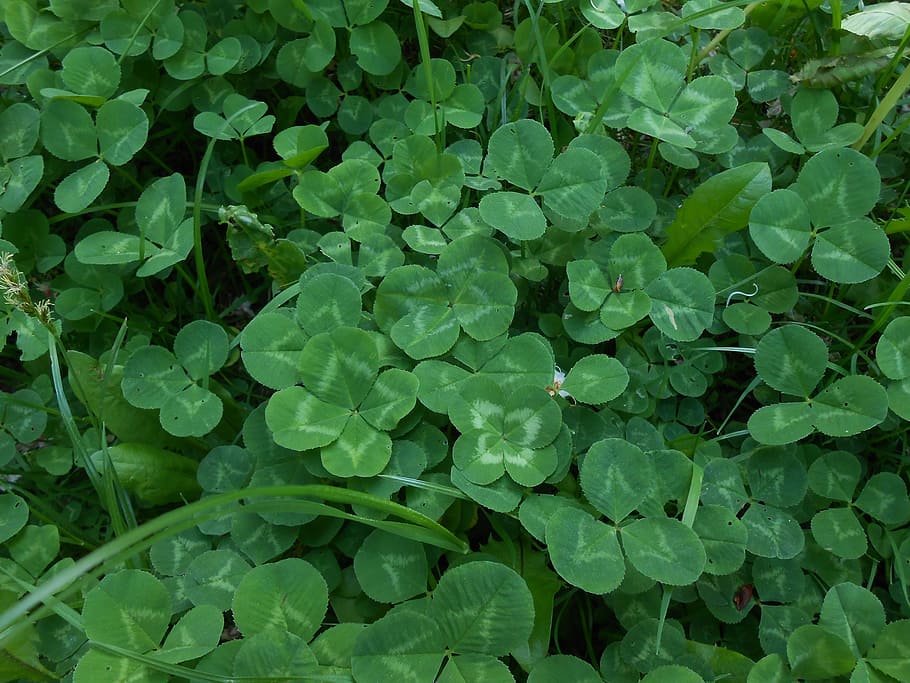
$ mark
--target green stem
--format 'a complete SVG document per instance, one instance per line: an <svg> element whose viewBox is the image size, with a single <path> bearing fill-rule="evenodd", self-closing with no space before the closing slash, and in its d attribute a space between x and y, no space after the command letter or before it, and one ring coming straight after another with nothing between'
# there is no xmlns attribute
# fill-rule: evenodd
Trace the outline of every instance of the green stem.
<svg viewBox="0 0 910 683"><path fill-rule="evenodd" d="M895 108L910 86L910 68L905 68L878 105L864 128L862 137L851 147L855 150L861 150L872 136L891 110Z"/></svg>
<svg viewBox="0 0 910 683"><path fill-rule="evenodd" d="M202 246L201 221L202 201L202 194L208 166L211 160L216 139L212 138L209 142L201 162L194 193L193 216L194 258L196 267L198 284L197 292L201 298L208 319L213 320L215 315L212 298L206 274L204 256Z"/></svg>
<svg viewBox="0 0 910 683"><path fill-rule="evenodd" d="M429 47L429 38L420 8L419 0L413 0L413 7L415 26L417 34L421 59L421 65L434 118L434 126L437 150L441 152L444 145L443 133L445 125L443 120L441 129L432 70L432 64Z"/></svg>

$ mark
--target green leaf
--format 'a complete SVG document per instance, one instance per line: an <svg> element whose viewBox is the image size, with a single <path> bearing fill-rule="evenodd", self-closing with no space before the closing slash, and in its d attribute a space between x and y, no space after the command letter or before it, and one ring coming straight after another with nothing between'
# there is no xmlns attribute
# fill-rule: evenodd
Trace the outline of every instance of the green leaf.
<svg viewBox="0 0 910 683"><path fill-rule="evenodd" d="M878 275L885 267L890 257L890 244L888 238L880 227L867 218L861 218L837 224L818 234L812 250L812 265L820 275L835 282L848 283L858 283L867 281Z"/></svg>
<svg viewBox="0 0 910 683"><path fill-rule="evenodd" d="M816 152L829 147L845 147L857 141L862 134L862 125L854 122L836 126L839 108L835 96L831 91L802 87L792 99L790 115L796 135L809 151Z"/></svg>
<svg viewBox="0 0 910 683"><path fill-rule="evenodd" d="M66 87L81 95L91 95L106 99L115 93L120 82L121 74L120 64L108 50L100 47L89 46L75 48L68 52L62 63L63 67L61 77Z"/></svg>
<svg viewBox="0 0 910 683"><path fill-rule="evenodd" d="M452 215L458 207L461 196L461 188L453 185L434 186L427 180L422 180L414 186L410 194L411 201L418 208L420 213L435 226L442 226Z"/></svg>
<svg viewBox="0 0 910 683"><path fill-rule="evenodd" d="M8 213L17 212L25 203L28 197L37 186L41 179L44 171L44 161L43 157L35 155L12 160L8 165L10 179L0 194L0 208ZM0 186L2 188L4 172L0 168Z"/></svg>
<svg viewBox="0 0 910 683"><path fill-rule="evenodd" d="M82 613L85 624L85 634L89 638L138 652L145 653L157 648L167 629L172 612L171 598L167 590L159 580L147 572L136 570L123 570L107 576L86 595Z"/></svg>
<svg viewBox="0 0 910 683"><path fill-rule="evenodd" d="M747 679L747 683L787 683L793 679L790 673L785 661L781 655L776 653L768 655L757 661L750 671Z"/></svg>
<svg viewBox="0 0 910 683"><path fill-rule="evenodd" d="M386 23L382 21L374 21L368 24L354 27L350 34L349 43L350 51L357 59L358 65L367 73L381 76L389 74L395 69L401 59L401 45L395 31Z"/></svg>
<svg viewBox="0 0 910 683"><path fill-rule="evenodd" d="M347 421L337 440L324 447L321 452L322 463L328 472L339 477L372 477L383 471L391 458L392 450L392 442L387 433L375 429L360 415L354 414Z"/></svg>
<svg viewBox="0 0 910 683"><path fill-rule="evenodd" d="M88 207L106 187L110 176L110 168L100 159L71 173L58 184L54 192L54 200L57 206L64 212L77 213Z"/></svg>
<svg viewBox="0 0 910 683"><path fill-rule="evenodd" d="M354 571L358 581L363 590L370 598L379 602L392 603L402 602L426 591L428 571L427 560L422 544L378 529L365 538L354 558Z"/></svg>
<svg viewBox="0 0 910 683"><path fill-rule="evenodd" d="M808 207L813 225L817 228L830 226L864 216L873 208L879 197L881 181L878 170L869 158L852 149L828 149L820 152L807 161L801 170L796 182L792 187L803 199Z"/></svg>
<svg viewBox="0 0 910 683"><path fill-rule="evenodd" d="M746 464L747 476L752 498L777 507L788 508L798 505L803 499L807 491L808 481L806 469L796 457L781 449L762 449L751 455Z"/></svg>
<svg viewBox="0 0 910 683"><path fill-rule="evenodd" d="M597 2L593 2L580 8L585 18L595 27L602 30L608 30L618 28L625 21L625 15L618 5L612 0L604 0Z"/></svg>
<svg viewBox="0 0 910 683"><path fill-rule="evenodd" d="M464 331L474 339L481 341L492 339L506 332L513 318L518 294L514 285L507 275L496 272L476 272L468 277L457 290L451 293L452 309Z"/></svg>
<svg viewBox="0 0 910 683"><path fill-rule="evenodd" d="M193 384L170 398L161 408L159 419L164 429L174 436L183 437L192 436L201 437L213 430L221 420L223 412L223 405L221 399L207 389Z"/></svg>
<svg viewBox="0 0 910 683"><path fill-rule="evenodd" d="M87 236L78 243L74 251L77 259L82 263L90 265L109 265L135 262L140 260L140 249L142 242L138 236L110 231L100 231ZM157 251L155 244L145 241L145 254L149 255Z"/></svg>
<svg viewBox="0 0 910 683"><path fill-rule="evenodd" d="M321 400L350 409L356 409L366 396L377 376L379 367L379 357L377 347L368 332L352 327L339 327L330 332L321 333L311 338L304 347L301 357L301 376L304 386L315 396Z"/></svg>
<svg viewBox="0 0 910 683"><path fill-rule="evenodd" d="M452 309L446 305L427 304L403 317L395 323L390 331L390 335L395 344L411 357L417 360L440 355L448 351L456 342L460 333L459 321Z"/></svg>
<svg viewBox="0 0 910 683"><path fill-rule="evenodd" d="M97 156L97 139L94 122L84 107L74 102L62 99L52 99L43 109L41 116L41 142L52 155L67 161L77 161Z"/></svg>
<svg viewBox="0 0 910 683"><path fill-rule="evenodd" d="M103 104L96 115L96 123L102 159L112 166L121 166L133 158L145 145L148 137L149 123L146 113L136 105L121 99L116 99Z"/></svg>
<svg viewBox="0 0 910 683"><path fill-rule="evenodd" d="M505 409L505 399L502 389L487 377L476 378L464 386L452 400L449 407L449 415L453 425L461 432L466 432L473 429L480 429L499 434L503 432Z"/></svg>
<svg viewBox="0 0 910 683"><path fill-rule="evenodd" d="M625 573L625 565L617 537L616 529L596 520L589 513L574 507L569 506L558 509L546 523L546 541L552 564L561 577L571 584L593 594L605 594L614 591L621 583Z"/></svg>
<svg viewBox="0 0 910 683"><path fill-rule="evenodd" d="M243 363L253 379L272 389L284 389L299 382L300 361L307 337L292 318L279 312L265 312L256 316L244 329L240 338Z"/></svg>
<svg viewBox="0 0 910 683"><path fill-rule="evenodd" d="M761 133L773 142L775 146L784 151L794 154L804 154L806 151L804 147L790 136L783 132L772 128L764 128Z"/></svg>
<svg viewBox="0 0 910 683"><path fill-rule="evenodd" d="M356 639L350 660L351 670L356 680L368 681L397 680L416 682L434 680L445 657L446 644L437 621L418 611L394 611L366 627Z"/></svg>
<svg viewBox="0 0 910 683"><path fill-rule="evenodd" d="M827 678L848 674L855 666L856 660L849 647L840 637L815 624L807 624L796 629L787 641L787 655L794 676L811 679Z"/></svg>
<svg viewBox="0 0 910 683"><path fill-rule="evenodd" d="M910 376L910 316L903 316L890 321L877 342L875 352L876 360L883 374L890 379L899 380Z"/></svg>
<svg viewBox="0 0 910 683"><path fill-rule="evenodd" d="M586 220L599 205L607 189L607 178L602 175L591 176L590 169L600 162L594 152L574 146L556 157L545 173L536 190L543 198L545 206L564 217Z"/></svg>
<svg viewBox="0 0 910 683"><path fill-rule="evenodd" d="M692 528L702 542L706 555L705 573L716 575L727 575L739 569L745 561L748 530L732 511L720 505L702 505L698 509Z"/></svg>
<svg viewBox="0 0 910 683"><path fill-rule="evenodd" d="M572 303L582 311L597 311L612 290L612 286L597 263L592 260L584 259L570 261L566 267L568 278L569 292Z"/></svg>
<svg viewBox="0 0 910 683"><path fill-rule="evenodd" d="M747 426L752 437L762 444L771 445L782 445L792 443L809 435L813 430L813 418L811 407L806 403L802 402L773 404L761 407L750 416Z"/></svg>
<svg viewBox="0 0 910 683"><path fill-rule="evenodd" d="M0 530L0 542L5 542L17 534L28 522L29 512L28 506L24 499L12 493L2 493L0 496Z"/></svg>
<svg viewBox="0 0 910 683"><path fill-rule="evenodd" d="M519 449L515 447L510 448L502 435L494 432L477 429L461 433L454 445L452 455L455 466L459 468L468 479L474 483L484 485L494 482L504 473L504 460L507 450L516 460L522 453L529 456L531 449Z"/></svg>
<svg viewBox="0 0 910 683"><path fill-rule="evenodd" d="M643 234L620 235L611 246L609 258L609 271L614 280L611 286L615 286L621 276L620 295L624 290L633 289L640 289L647 286L667 270L667 265L663 255L650 238Z"/></svg>
<svg viewBox="0 0 910 683"><path fill-rule="evenodd" d="M766 310L750 303L740 302L725 307L722 316L724 322L735 332L752 336L757 336L766 332L771 324L771 316Z"/></svg>
<svg viewBox="0 0 910 683"><path fill-rule="evenodd" d="M303 329L310 335L316 335L323 332L330 332L339 327L356 327L360 321L361 311L361 293L350 279L334 273L321 273L302 281L297 303L297 319Z"/></svg>
<svg viewBox="0 0 910 683"><path fill-rule="evenodd" d="M501 477L491 484L485 485L478 485L466 478L457 467L452 466L450 473L451 483L477 503L496 512L507 513L511 512L518 506L524 491L508 477Z"/></svg>
<svg viewBox="0 0 910 683"><path fill-rule="evenodd" d="M887 391L890 409L897 415L906 420L910 420L910 378L906 378L897 382L893 382L887 387Z"/></svg>
<svg viewBox="0 0 910 683"><path fill-rule="evenodd" d="M590 447L581 467L580 480L585 496L596 508L617 525L643 501L648 491L649 484L654 478L654 472L649 459L641 449L630 442L617 438L609 438L597 442Z"/></svg>
<svg viewBox="0 0 910 683"><path fill-rule="evenodd" d="M0 155L5 159L13 159L27 155L33 150L38 139L40 119L38 110L23 102L16 102L5 109L0 115Z"/></svg>
<svg viewBox="0 0 910 683"><path fill-rule="evenodd" d="M681 665L669 664L656 667L641 679L642 683L699 683L704 680L700 675L691 669Z"/></svg>
<svg viewBox="0 0 910 683"><path fill-rule="evenodd" d="M167 349L157 346L140 347L129 359L125 366L121 385L125 398L133 405L140 408L160 408L188 386L190 382L183 369L172 354Z"/></svg>
<svg viewBox="0 0 910 683"><path fill-rule="evenodd" d="M477 206L484 221L515 241L523 241L539 238L544 234L546 227L546 218L534 199L528 195L514 192L495 192L484 195Z"/></svg>
<svg viewBox="0 0 910 683"><path fill-rule="evenodd" d="M688 526L676 519L655 517L651 517L638 520L622 528L621 532L623 548L631 564L642 574L662 583L678 586L694 583L704 570L707 558L704 546L696 533Z"/></svg>
<svg viewBox="0 0 910 683"><path fill-rule="evenodd" d="M292 450L303 451L327 445L339 437L351 416L349 409L322 401L300 386L293 386L278 391L270 397L266 409L266 421L276 443Z"/></svg>
<svg viewBox="0 0 910 683"><path fill-rule="evenodd" d="M502 434L512 443L533 448L538 448L551 444L559 432L562 425L562 416L558 406L542 388L526 385L512 390L505 398L502 422Z"/></svg>
<svg viewBox="0 0 910 683"><path fill-rule="evenodd" d="M587 662L571 655L552 655L539 660L530 671L527 679L528 683L558 683L569 680L575 683L602 683L603 680L595 669Z"/></svg>
<svg viewBox="0 0 910 683"><path fill-rule="evenodd" d="M845 502L852 502L855 489L861 477L861 463L853 454L846 451L835 450L823 453L820 457L813 461L808 472L808 483L813 492L830 499Z"/></svg>
<svg viewBox="0 0 910 683"><path fill-rule="evenodd" d="M888 398L885 389L869 376L851 375L837 380L815 396L811 404L813 423L819 431L830 436L851 436L870 429L879 424L886 418L888 410Z"/></svg>
<svg viewBox="0 0 910 683"><path fill-rule="evenodd" d="M178 663L202 657L217 648L224 626L224 620L220 610L208 604L194 607L184 614L170 630L161 650L154 655L157 660L169 663Z"/></svg>
<svg viewBox="0 0 910 683"><path fill-rule="evenodd" d="M196 320L186 325L178 332L174 342L174 354L193 380L198 380L211 375L221 369L227 360L229 351L229 340L227 334L221 326L204 320Z"/></svg>
<svg viewBox="0 0 910 683"><path fill-rule="evenodd" d="M696 78L688 83L673 103L668 113L670 118L676 123L685 127L685 131L697 142L696 148L702 151L717 153L727 151L733 146L725 141L724 129L730 129L726 125L735 113L738 105L733 88L727 80L719 76L709 75Z"/></svg>
<svg viewBox="0 0 910 683"><path fill-rule="evenodd" d="M668 239L662 249L670 266L693 263L700 253L716 251L727 235L740 230L747 225L751 211L759 199L771 191L771 172L766 163L753 162L719 173L703 183L684 201L673 223L666 228Z"/></svg>
<svg viewBox="0 0 910 683"><path fill-rule="evenodd" d="M643 107L635 110L630 114L626 122L629 128L638 132L651 136L682 149L694 148L697 144L696 140L686 132L683 126L674 122L667 116L657 111Z"/></svg>
<svg viewBox="0 0 910 683"><path fill-rule="evenodd" d="M359 407L359 413L368 423L378 429L387 430L393 429L397 426L399 421L411 411L416 403L419 381L414 374L396 368L392 368L385 371L380 375Z"/></svg>
<svg viewBox="0 0 910 683"><path fill-rule="evenodd" d="M11 558L24 570L34 577L40 576L47 567L57 556L60 551L60 534L58 528L52 524L42 525L28 525L17 534L7 546Z"/></svg>
<svg viewBox="0 0 910 683"><path fill-rule="evenodd" d="M710 325L714 314L714 303L715 291L706 275L691 268L674 268L663 273L646 288L646 292L653 302L650 316L655 325L670 338L677 341L694 341Z"/></svg>
<svg viewBox="0 0 910 683"><path fill-rule="evenodd" d="M644 189L634 186L628 186L618 188L607 193L596 215L599 223L614 232L631 233L645 230L650 226L657 214L657 205L653 198Z"/></svg>
<svg viewBox="0 0 910 683"><path fill-rule="evenodd" d="M208 72L214 75L223 75L235 67L242 57L243 49L241 42L236 37L230 36L222 39L210 48L206 54L206 64Z"/></svg>
<svg viewBox="0 0 910 683"><path fill-rule="evenodd" d="M569 372L562 386L564 390L569 392L577 401L590 404L602 404L614 399L624 391L629 383L629 376L624 366L617 360L604 355L591 355L583 358L577 362Z"/></svg>
<svg viewBox="0 0 910 683"><path fill-rule="evenodd" d="M174 174L158 179L143 191L136 205L136 222L142 229L146 237L160 245L168 243L174 232L183 220L187 210L186 185L183 177L178 172Z"/></svg>
<svg viewBox="0 0 910 683"><path fill-rule="evenodd" d="M756 245L769 259L781 264L793 262L803 254L810 241L811 229L808 209L799 194L789 189L780 189L771 192L758 199L749 216L749 233Z"/></svg>
<svg viewBox="0 0 910 683"><path fill-rule="evenodd" d="M90 456L99 472L103 469L106 454L110 459L120 483L141 501L149 504L156 505L194 499L201 491L196 479L197 462L182 455L168 451L146 443L136 442L122 442L107 448L105 452L97 451Z"/></svg>
<svg viewBox="0 0 910 683"><path fill-rule="evenodd" d="M861 493L854 503L856 507L886 525L899 525L910 521L910 499L908 495L906 486L902 478L892 472L879 472L870 476Z"/></svg>
<svg viewBox="0 0 910 683"><path fill-rule="evenodd" d="M322 624L328 605L328 595L326 583L321 574L309 562L296 558L288 558L273 563L255 567L244 575L234 595L232 610L237 627L246 638L276 628L298 636L305 641L309 641Z"/></svg>
<svg viewBox="0 0 910 683"><path fill-rule="evenodd" d="M893 41L901 39L910 23L910 9L899 2L886 2L877 6L861 7L859 12L854 13L843 19L842 28L846 31L872 39L883 39Z"/></svg>
<svg viewBox="0 0 910 683"><path fill-rule="evenodd" d="M875 642L866 654L867 661L874 667L880 671L899 680L907 680L910 676L910 620L904 619L887 623L877 637Z"/></svg>
<svg viewBox="0 0 910 683"><path fill-rule="evenodd" d="M867 541L865 532L853 512L848 508L830 508L819 511L812 519L811 526L813 536L818 544L825 550L845 559L856 559L864 555L867 549Z"/></svg>
<svg viewBox="0 0 910 683"><path fill-rule="evenodd" d="M857 657L862 656L875 641L885 626L885 613L881 601L869 590L852 583L842 583L830 588L825 597L819 620L819 625L836 634L849 643L853 652Z"/></svg>
<svg viewBox="0 0 910 683"><path fill-rule="evenodd" d="M756 371L761 379L775 390L792 395L808 398L824 374L828 353L824 342L814 333L799 325L791 324L774 329L763 336L756 348L754 359Z"/></svg>
<svg viewBox="0 0 910 683"><path fill-rule="evenodd" d="M665 40L651 40L631 45L622 51L616 61L616 71L627 75L620 85L622 91L631 97L661 114L669 110L678 92L684 85L688 58L681 48Z"/></svg>
<svg viewBox="0 0 910 683"><path fill-rule="evenodd" d="M615 140L609 137L599 135L581 134L571 140L568 146L569 150L580 149L589 150L595 154L600 162L603 170L603 176L606 181L606 190L613 190L621 185L627 179L631 166L631 159L623 146ZM620 188L627 190L634 188Z"/></svg>
<svg viewBox="0 0 910 683"><path fill-rule="evenodd" d="M533 623L534 611L531 593L521 576L505 565L484 561L475 561L447 570L433 592L428 614L439 624L448 648L458 654L487 654L495 657L504 655L527 643Z"/></svg>
<svg viewBox="0 0 910 683"><path fill-rule="evenodd" d="M749 535L747 550L755 555L772 558L787 559L794 557L803 549L805 540L803 532L798 523L792 516L779 509L753 502L741 519L748 529Z"/></svg>
<svg viewBox="0 0 910 683"><path fill-rule="evenodd" d="M535 189L540 182L553 157L554 145L551 135L542 124L532 119L524 119L503 125L496 129L490 137L484 169L484 175L500 178L529 192Z"/></svg>
<svg viewBox="0 0 910 683"><path fill-rule="evenodd" d="M646 293L640 290L631 290L611 293L600 310L600 320L607 328L621 330L632 326L651 312L652 308L652 300Z"/></svg>

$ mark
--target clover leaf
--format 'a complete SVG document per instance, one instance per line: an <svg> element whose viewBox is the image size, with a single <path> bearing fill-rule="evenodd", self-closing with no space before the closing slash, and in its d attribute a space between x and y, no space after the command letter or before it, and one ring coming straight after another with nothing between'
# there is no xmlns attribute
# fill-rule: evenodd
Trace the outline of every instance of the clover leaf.
<svg viewBox="0 0 910 683"><path fill-rule="evenodd" d="M299 451L321 448L322 466L337 476L373 477L384 469L391 457L392 443L387 432L412 410L416 402L418 381L413 374L393 367L380 373L380 361L376 343L368 332L353 327L338 327L330 331L315 335L306 343L300 356L300 373L302 385L282 389L271 397L266 408L266 421L279 445Z"/></svg>
<svg viewBox="0 0 910 683"><path fill-rule="evenodd" d="M214 429L222 417L223 407L221 399L207 388L209 376L220 369L228 358L228 338L222 327L200 319L182 328L175 341L175 355L163 347L153 345L140 348L134 352L125 365L121 385L125 399L134 407L160 410L159 419L162 427L171 434L177 436L202 436Z"/></svg>
<svg viewBox="0 0 910 683"><path fill-rule="evenodd" d="M453 447L453 462L467 479L477 484L490 484L507 472L512 480L523 486L534 486L544 481L557 467L557 454L553 443L559 433L562 423L560 410L543 388L528 386L518 387L506 395L500 387L488 378L477 377L465 386L458 396L449 403L449 417L461 433Z"/></svg>
<svg viewBox="0 0 910 683"><path fill-rule="evenodd" d="M378 327L390 335L395 344L413 358L418 360L440 355L453 347L463 329L470 337L481 341L493 338L505 332L513 316L517 292L508 276L505 258L499 248L488 238L477 235L464 237L449 244L439 257L436 273L421 265L400 266L388 273L377 290L374 313Z"/></svg>
<svg viewBox="0 0 910 683"><path fill-rule="evenodd" d="M136 274L141 277L154 275L182 261L188 256L193 244L193 226L191 217L184 219L186 212L186 188L184 178L176 173L153 182L141 195L136 205L136 222L140 229L140 235L110 231L100 231L87 236L77 244L75 250L76 258L82 263L92 265L104 265L143 262Z"/></svg>

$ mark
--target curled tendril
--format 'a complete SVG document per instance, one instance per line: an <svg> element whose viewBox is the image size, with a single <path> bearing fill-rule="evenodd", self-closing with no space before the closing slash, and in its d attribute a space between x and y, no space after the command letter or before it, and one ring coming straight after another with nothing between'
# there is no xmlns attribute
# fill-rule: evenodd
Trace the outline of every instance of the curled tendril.
<svg viewBox="0 0 910 683"><path fill-rule="evenodd" d="M759 289L758 284L753 282L754 291L750 293L744 292L738 290L730 293L727 298L725 306L728 307L732 298L737 295L747 298L758 295Z"/></svg>

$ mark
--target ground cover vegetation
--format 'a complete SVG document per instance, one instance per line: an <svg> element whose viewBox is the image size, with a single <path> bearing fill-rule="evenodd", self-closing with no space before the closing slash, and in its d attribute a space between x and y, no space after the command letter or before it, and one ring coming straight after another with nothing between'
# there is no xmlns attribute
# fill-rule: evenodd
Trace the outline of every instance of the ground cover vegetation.
<svg viewBox="0 0 910 683"><path fill-rule="evenodd" d="M894 2L593 0L490 2L326 0L6 0L0 4L0 277L5 345L0 366L0 681L134 682L259 680L503 682L910 681L910 499L907 492L910 365L908 154L910 5Z"/></svg>

